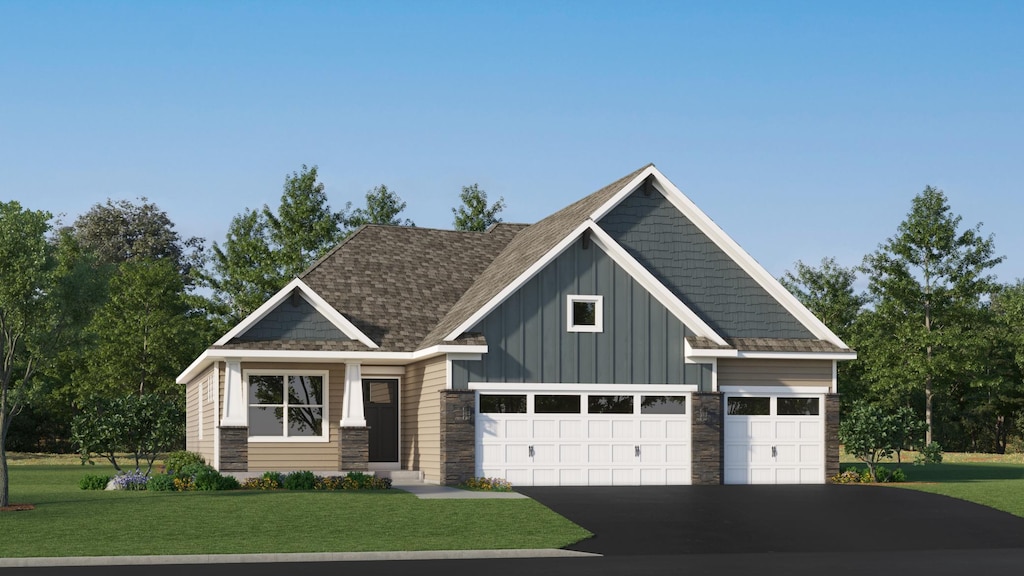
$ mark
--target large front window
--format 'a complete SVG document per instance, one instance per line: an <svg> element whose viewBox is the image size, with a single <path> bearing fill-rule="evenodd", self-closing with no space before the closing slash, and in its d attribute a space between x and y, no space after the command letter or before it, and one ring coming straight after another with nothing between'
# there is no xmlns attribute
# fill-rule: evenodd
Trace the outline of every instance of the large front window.
<svg viewBox="0 0 1024 576"><path fill-rule="evenodd" d="M322 373L289 372L285 373L248 373L249 405L248 409L249 423L249 435L253 437L312 438L326 438L324 395L326 376Z"/></svg>

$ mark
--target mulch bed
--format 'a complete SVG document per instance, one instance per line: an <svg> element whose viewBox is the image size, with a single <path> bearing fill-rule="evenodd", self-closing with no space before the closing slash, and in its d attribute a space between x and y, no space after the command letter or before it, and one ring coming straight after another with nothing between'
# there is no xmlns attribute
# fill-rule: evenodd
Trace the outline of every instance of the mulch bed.
<svg viewBox="0 0 1024 576"><path fill-rule="evenodd" d="M25 503L14 503L7 506L0 507L0 512L31 510L35 509L34 505Z"/></svg>

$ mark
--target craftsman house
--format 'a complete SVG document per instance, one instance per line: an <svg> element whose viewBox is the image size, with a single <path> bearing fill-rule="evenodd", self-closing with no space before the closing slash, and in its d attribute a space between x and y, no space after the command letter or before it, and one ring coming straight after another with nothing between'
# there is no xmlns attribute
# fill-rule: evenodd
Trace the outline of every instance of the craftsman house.
<svg viewBox="0 0 1024 576"><path fill-rule="evenodd" d="M304 470L335 474L356 470L419 477L430 483L455 484L472 476L502 477L517 485L598 485L760 483L822 483L839 469L837 362L856 358L854 353L654 167L649 164L531 225L497 224L484 233L372 225L361 227L207 349L177 377L187 392L187 446L225 473Z"/></svg>

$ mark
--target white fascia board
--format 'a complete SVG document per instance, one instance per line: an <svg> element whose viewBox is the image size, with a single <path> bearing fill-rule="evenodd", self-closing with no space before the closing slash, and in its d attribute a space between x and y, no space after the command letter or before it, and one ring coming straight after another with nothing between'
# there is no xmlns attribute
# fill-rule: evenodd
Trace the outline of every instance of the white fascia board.
<svg viewBox="0 0 1024 576"><path fill-rule="evenodd" d="M584 222L569 234L509 284L466 320L445 336L444 341L450 342L468 330L503 302L562 253L583 231L589 227L589 222Z"/></svg>
<svg viewBox="0 0 1024 576"><path fill-rule="evenodd" d="M551 393L555 392L574 393L627 394L674 394L692 392L698 392L698 386L691 384L654 384L650 385L634 384L623 384L527 383L480 383L468 382L468 389L476 391L498 393L513 393L517 394L532 393Z"/></svg>
<svg viewBox="0 0 1024 576"><path fill-rule="evenodd" d="M322 315L343 333L350 338L358 340L369 348L378 348L377 344L370 339L300 279L296 277L284 287L214 343L214 345L224 345L237 336L242 334L256 324L283 302L295 289L299 289L300 295Z"/></svg>
<svg viewBox="0 0 1024 576"><path fill-rule="evenodd" d="M210 363L216 360L230 359L242 362L260 361L265 362L273 361L290 362L350 362L357 361L364 364L383 363L401 363L415 361L444 354L464 354L467 359L478 359L487 352L487 345L440 345L411 352L349 351L256 350L236 349L207 349L187 368L176 379L176 383L185 384L196 376Z"/></svg>
<svg viewBox="0 0 1024 576"><path fill-rule="evenodd" d="M592 240L635 280L653 296L686 326L698 336L709 338L720 345L726 345L726 341L677 297L663 284L654 277L652 273L634 258L602 229L593 221L589 221L588 225L592 235Z"/></svg>
<svg viewBox="0 0 1024 576"><path fill-rule="evenodd" d="M690 350L685 357L692 359L719 358L758 359L814 360L831 360L835 361L848 360L853 360L857 358L856 352L782 352L760 351L743 351L723 349L705 349L701 350Z"/></svg>
<svg viewBox="0 0 1024 576"><path fill-rule="evenodd" d="M843 348L848 346L826 326L728 235L655 167L651 166L637 178L653 175L656 188L685 216L756 281L786 309L817 337ZM594 213L593 218L596 222L631 192L631 188L622 191Z"/></svg>

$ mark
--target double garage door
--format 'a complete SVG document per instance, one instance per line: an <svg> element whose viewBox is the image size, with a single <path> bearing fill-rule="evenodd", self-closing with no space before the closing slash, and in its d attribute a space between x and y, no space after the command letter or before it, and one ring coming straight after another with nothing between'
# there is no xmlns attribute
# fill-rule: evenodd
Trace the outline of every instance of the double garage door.
<svg viewBox="0 0 1024 576"><path fill-rule="evenodd" d="M819 484L825 482L824 396L817 394L766 394L755 390L742 393L725 393L724 440L724 484Z"/></svg>
<svg viewBox="0 0 1024 576"><path fill-rule="evenodd" d="M631 394L614 393L593 390L578 392L481 391L477 394L476 443L476 475L503 478L515 485L642 485L691 484L691 428L688 410L690 398L686 393L653 390Z"/></svg>

